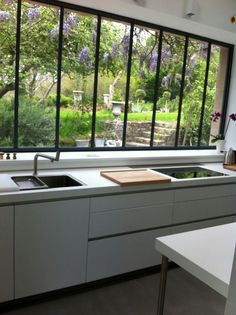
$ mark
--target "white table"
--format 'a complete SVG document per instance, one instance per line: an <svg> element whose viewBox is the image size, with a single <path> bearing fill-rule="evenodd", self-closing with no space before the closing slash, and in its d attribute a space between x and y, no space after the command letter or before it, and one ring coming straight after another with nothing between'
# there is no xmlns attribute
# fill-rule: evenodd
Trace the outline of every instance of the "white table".
<svg viewBox="0 0 236 315"><path fill-rule="evenodd" d="M236 240L236 223L231 223L223 225L172 235L156 238L155 243L155 247L162 255L162 265L158 306L158 315L162 315L164 307L165 288L166 282L168 262L168 258L189 272L227 298L234 255Z"/></svg>

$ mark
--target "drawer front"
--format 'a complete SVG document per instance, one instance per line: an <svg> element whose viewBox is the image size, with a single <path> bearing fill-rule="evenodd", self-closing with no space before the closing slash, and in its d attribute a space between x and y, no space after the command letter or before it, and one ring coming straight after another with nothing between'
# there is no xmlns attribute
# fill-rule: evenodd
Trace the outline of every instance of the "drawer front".
<svg viewBox="0 0 236 315"><path fill-rule="evenodd" d="M184 222L202 220L200 219L214 218L227 215L232 215L236 214L236 196L230 196L228 197L221 197L212 199L200 200L184 202L180 202L175 204L173 214L173 224Z"/></svg>
<svg viewBox="0 0 236 315"><path fill-rule="evenodd" d="M126 194L109 196L97 197L91 198L91 212L98 212L115 210L119 209L123 209L148 206L155 204L159 205L160 204L173 202L174 198L174 193L173 189L168 191L159 191L140 193Z"/></svg>
<svg viewBox="0 0 236 315"><path fill-rule="evenodd" d="M154 245L156 237L163 236L171 233L169 228L165 228L163 229L137 233L104 239L100 240L90 241L88 245L87 283L88 282L124 273L148 267L160 264L161 260L161 254L156 251Z"/></svg>
<svg viewBox="0 0 236 315"><path fill-rule="evenodd" d="M236 184L226 184L224 185L218 185L201 187L189 188L182 189L176 190L175 195L175 201L177 202L181 201L196 200L201 199L216 198L220 196L227 196L236 195Z"/></svg>
<svg viewBox="0 0 236 315"><path fill-rule="evenodd" d="M190 231L193 230L201 229L202 228L206 228L223 224L231 223L236 221L236 216L230 216L226 217L220 218L215 219L198 222L191 223L182 225L174 226L171 229L172 234Z"/></svg>
<svg viewBox="0 0 236 315"><path fill-rule="evenodd" d="M143 230L145 229L159 227L171 224L173 207L173 204L164 204L160 206L150 206L120 210L100 212L91 213L90 219L89 236L90 238L101 237L99 236L110 235L134 231Z"/></svg>

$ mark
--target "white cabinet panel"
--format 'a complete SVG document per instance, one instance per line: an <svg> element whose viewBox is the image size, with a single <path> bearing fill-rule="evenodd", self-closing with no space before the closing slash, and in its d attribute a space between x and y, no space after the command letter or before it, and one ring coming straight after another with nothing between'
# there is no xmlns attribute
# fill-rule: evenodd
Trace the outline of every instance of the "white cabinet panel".
<svg viewBox="0 0 236 315"><path fill-rule="evenodd" d="M167 228L148 231L130 234L121 236L98 240L90 241L88 247L87 282L92 281L140 269L160 264L161 260L161 255L154 249L154 241L156 237L170 234L170 229Z"/></svg>
<svg viewBox="0 0 236 315"><path fill-rule="evenodd" d="M103 236L140 230L159 227L172 224L171 223L173 207L173 204L163 204L159 206L155 205L143 207L133 208L118 210L99 212L91 213L90 220L89 236L90 238Z"/></svg>
<svg viewBox="0 0 236 315"><path fill-rule="evenodd" d="M110 211L119 209L123 209L148 206L157 204L158 205L165 203L172 203L174 199L174 190L164 190L162 191L158 191L141 193L137 193L117 195L100 197L95 197L91 199L91 212Z"/></svg>
<svg viewBox="0 0 236 315"><path fill-rule="evenodd" d="M236 221L236 216L228 216L230 217L226 217L208 220L197 222L174 226L171 228L171 232L172 234L190 231L203 228L207 228L213 226L224 224L231 223Z"/></svg>
<svg viewBox="0 0 236 315"><path fill-rule="evenodd" d="M13 276L13 218L14 210L13 206L2 206L0 209L0 302L4 302L13 299L14 295L13 286L14 281Z"/></svg>
<svg viewBox="0 0 236 315"><path fill-rule="evenodd" d="M15 211L15 297L18 298L75 285L85 282L88 231L89 203L89 199L80 199L76 200L70 200L20 205L16 206Z"/></svg>
<svg viewBox="0 0 236 315"><path fill-rule="evenodd" d="M203 186L201 187L188 188L180 189L176 190L175 195L175 202L193 200L204 199L213 198L221 196L227 196L236 195L236 184L226 184L224 185Z"/></svg>
<svg viewBox="0 0 236 315"><path fill-rule="evenodd" d="M215 218L219 216L233 215L236 214L236 206L235 208L236 200L236 196L225 196L227 197L222 197L209 199L181 202L176 203L174 207L173 224L185 222L189 221L195 221L203 219L211 218Z"/></svg>

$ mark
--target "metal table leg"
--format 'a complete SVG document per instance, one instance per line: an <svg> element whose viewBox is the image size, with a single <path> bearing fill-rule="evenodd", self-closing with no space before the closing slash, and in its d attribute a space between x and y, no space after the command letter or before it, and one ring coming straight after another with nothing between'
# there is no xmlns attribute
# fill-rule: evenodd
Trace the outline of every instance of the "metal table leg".
<svg viewBox="0 0 236 315"><path fill-rule="evenodd" d="M158 298L157 311L157 315L163 315L164 305L165 296L166 286L167 275L168 267L168 259L167 257L163 255L162 258L161 271L160 276L159 291Z"/></svg>

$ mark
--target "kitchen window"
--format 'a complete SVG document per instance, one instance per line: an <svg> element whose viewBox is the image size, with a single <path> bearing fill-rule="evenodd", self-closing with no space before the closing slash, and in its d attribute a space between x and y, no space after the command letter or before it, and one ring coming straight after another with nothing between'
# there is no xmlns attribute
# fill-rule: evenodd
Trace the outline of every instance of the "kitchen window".
<svg viewBox="0 0 236 315"><path fill-rule="evenodd" d="M1 0L0 6L0 151L51 151L59 149L63 151L90 150L125 150L202 149L214 148L210 138L224 129L233 49L232 45L148 23L55 1ZM222 112L221 122L212 124L211 115L214 111Z"/></svg>

